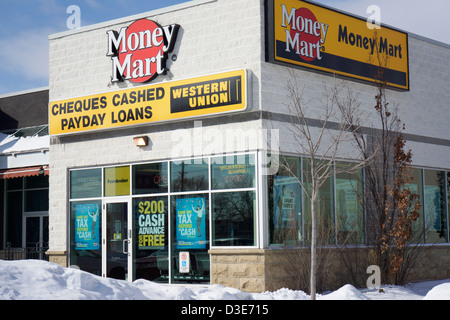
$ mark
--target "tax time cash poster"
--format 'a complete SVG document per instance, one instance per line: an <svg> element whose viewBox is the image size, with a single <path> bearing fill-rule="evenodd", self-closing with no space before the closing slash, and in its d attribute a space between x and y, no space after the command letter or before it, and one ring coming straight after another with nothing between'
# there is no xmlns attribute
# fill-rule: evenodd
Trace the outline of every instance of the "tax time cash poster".
<svg viewBox="0 0 450 320"><path fill-rule="evenodd" d="M300 186L296 179L292 177L275 176L273 189L274 191L273 195L274 199L274 212L273 221L275 229L281 229L296 228L297 224L300 219Z"/></svg>
<svg viewBox="0 0 450 320"><path fill-rule="evenodd" d="M206 248L206 234L205 229L206 221L205 212L206 214L205 205L205 197L199 197L195 198L176 199L176 225L177 249L202 249Z"/></svg>
<svg viewBox="0 0 450 320"><path fill-rule="evenodd" d="M99 237L100 237L99 218L99 204L84 204L80 205L75 205L75 250L98 250L100 242Z"/></svg>

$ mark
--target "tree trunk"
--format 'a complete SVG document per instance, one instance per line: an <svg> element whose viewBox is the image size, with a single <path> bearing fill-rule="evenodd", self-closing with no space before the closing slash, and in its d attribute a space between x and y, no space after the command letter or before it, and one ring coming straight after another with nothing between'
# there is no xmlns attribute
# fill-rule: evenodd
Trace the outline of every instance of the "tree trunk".
<svg viewBox="0 0 450 320"><path fill-rule="evenodd" d="M317 206L317 184L314 177L313 180L312 186L311 209L311 259L310 282L310 294L311 300L316 300L316 284L317 262L316 248L317 236L317 229L316 218L317 214L316 210Z"/></svg>

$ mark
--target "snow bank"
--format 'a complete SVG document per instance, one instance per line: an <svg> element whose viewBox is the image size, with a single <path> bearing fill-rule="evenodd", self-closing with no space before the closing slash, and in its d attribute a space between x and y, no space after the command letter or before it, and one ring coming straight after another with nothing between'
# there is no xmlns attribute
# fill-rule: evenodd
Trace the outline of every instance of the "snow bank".
<svg viewBox="0 0 450 320"><path fill-rule="evenodd" d="M333 292L319 297L319 299L324 300L368 300L361 292L353 286L349 284L347 284L342 287L336 291Z"/></svg>
<svg viewBox="0 0 450 320"><path fill-rule="evenodd" d="M424 298L424 300L449 300L450 298L450 283L444 283L434 287L428 292Z"/></svg>
<svg viewBox="0 0 450 320"><path fill-rule="evenodd" d="M24 300L36 299L55 300L71 300L128 299L147 299L138 287L129 282L99 277L76 269L64 268L56 264L38 260L22 260L18 261L0 261L0 299L15 300L15 299Z"/></svg>
<svg viewBox="0 0 450 320"><path fill-rule="evenodd" d="M5 300L130 300L267 300L309 300L309 296L303 292L284 288L273 292L249 293L219 285L203 286L186 286L164 285L141 279L131 282L100 277L77 269L64 268L56 264L38 260L0 261L0 299ZM391 286L383 286L383 293L367 290L359 290L348 284L333 292L316 296L320 300L376 300L384 299L394 300L417 299L441 299L450 300L450 279L445 282L432 282L433 288L428 288L425 296L413 291L415 287L420 288L425 293L426 284L416 285L410 288Z"/></svg>

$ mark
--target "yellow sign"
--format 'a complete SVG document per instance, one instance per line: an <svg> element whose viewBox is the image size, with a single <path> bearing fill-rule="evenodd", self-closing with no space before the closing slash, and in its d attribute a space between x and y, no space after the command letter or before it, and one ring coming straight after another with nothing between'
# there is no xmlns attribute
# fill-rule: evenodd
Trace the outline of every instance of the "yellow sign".
<svg viewBox="0 0 450 320"><path fill-rule="evenodd" d="M400 89L409 90L408 59L408 38L406 33L382 26L377 26L361 19L306 2L297 0L269 0L268 36L268 60L272 62L293 64L299 66L337 74L367 81L375 81L380 66L384 68L383 79L388 85Z"/></svg>
<svg viewBox="0 0 450 320"><path fill-rule="evenodd" d="M49 130L51 135L56 135L102 129L108 129L126 126L146 124L230 112L245 110L247 105L247 83L246 70L239 70L184 80L162 83L93 95L49 102Z"/></svg>
<svg viewBox="0 0 450 320"><path fill-rule="evenodd" d="M130 166L122 166L120 167L113 167L105 168L104 175L104 190L105 196L115 196L130 195Z"/></svg>

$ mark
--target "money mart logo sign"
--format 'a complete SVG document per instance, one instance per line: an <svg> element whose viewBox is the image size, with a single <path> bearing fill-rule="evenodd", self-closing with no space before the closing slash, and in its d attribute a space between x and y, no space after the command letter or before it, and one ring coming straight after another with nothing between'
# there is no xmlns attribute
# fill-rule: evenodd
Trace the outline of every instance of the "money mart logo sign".
<svg viewBox="0 0 450 320"><path fill-rule="evenodd" d="M161 26L157 23L148 19L141 19L132 23L130 26L121 28L119 32L112 30L107 31L108 41L108 50L106 55L112 58L112 82L116 82L126 80L137 83L143 83L148 82L156 78L157 76L166 72L166 62L169 53L173 50L180 25L174 24L166 26Z"/></svg>
<svg viewBox="0 0 450 320"><path fill-rule="evenodd" d="M388 86L402 90L409 90L408 43L408 37L407 33L382 25L378 29L368 28L366 19L343 13L336 10L300 0L265 0L267 13L266 28L266 46L267 61L274 63L299 67L345 77L374 83L379 76L379 70L383 69L383 79Z"/></svg>
<svg viewBox="0 0 450 320"><path fill-rule="evenodd" d="M322 58L321 52L326 39L328 28L328 24L318 21L313 12L307 8L302 7L298 9L294 8L289 9L283 4L281 4L282 10L282 22L281 26L285 28L286 40L286 46L285 50L288 52L294 51L302 59L306 61L312 61L316 59L321 60Z"/></svg>

